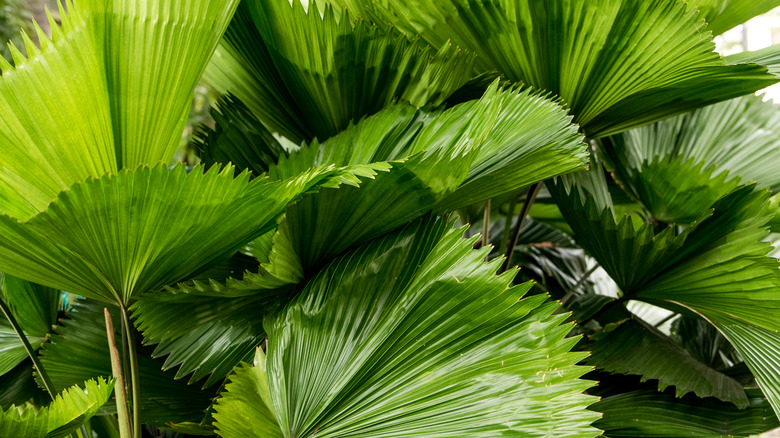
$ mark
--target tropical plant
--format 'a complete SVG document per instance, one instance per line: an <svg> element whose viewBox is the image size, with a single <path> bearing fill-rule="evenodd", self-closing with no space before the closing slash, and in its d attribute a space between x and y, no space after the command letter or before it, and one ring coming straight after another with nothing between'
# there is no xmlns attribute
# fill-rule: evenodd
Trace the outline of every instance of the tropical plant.
<svg viewBox="0 0 780 438"><path fill-rule="evenodd" d="M748 436L778 427L780 397L780 270L769 240L780 201L775 156L780 149L779 112L752 93L778 81L780 48L723 58L715 52L712 37L780 4L780 0L745 1L619 0L242 0L74 0L60 6L61 24L51 20L51 36L35 25L39 46L23 33L24 52L10 45L12 63L0 61L0 141L4 145L0 182L0 310L0 437L120 437L210 435L238 437ZM177 151L201 76L222 95L210 110L214 122L201 126L186 152Z"/></svg>

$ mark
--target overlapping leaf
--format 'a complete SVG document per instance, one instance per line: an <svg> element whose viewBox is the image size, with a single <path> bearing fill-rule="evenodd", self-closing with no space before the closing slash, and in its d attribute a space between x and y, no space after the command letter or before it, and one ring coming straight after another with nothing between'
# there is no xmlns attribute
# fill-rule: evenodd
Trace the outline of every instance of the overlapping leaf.
<svg viewBox="0 0 780 438"><path fill-rule="evenodd" d="M589 0L541 2L533 0L450 0L437 2L390 0L371 2L363 0L331 0L373 20L380 25L391 23L410 35L420 35L434 47L439 47L449 40L477 54L482 71L496 69L512 81L519 81L557 94L567 103L578 124L582 125L587 135L594 138L612 134L682 112L756 91L775 82L765 69L755 65L729 65L715 52L709 33L686 3L676 0L641 2L630 0Z"/></svg>
<svg viewBox="0 0 780 438"><path fill-rule="evenodd" d="M742 385L734 379L698 361L666 336L639 320L632 319L616 324L607 326L603 331L594 335L587 347L592 354L586 362L608 372L627 374L640 375L643 380L658 379L658 391L663 391L669 386L674 386L677 398L693 391L699 397L713 397L734 403L741 410L748 406L748 400Z"/></svg>
<svg viewBox="0 0 780 438"><path fill-rule="evenodd" d="M269 289L242 297L206 297L189 294L162 295L157 293L149 300L141 300L133 306L133 317L138 328L143 331L145 344L156 344L152 356L157 357L167 356L162 367L163 371L178 366L177 379L190 374L190 384L208 376L203 386L210 386L224 379L238 363L251 357L251 353L261 342L265 334L262 324L264 315L274 308L276 303L286 301L291 293L286 289ZM184 314L189 322L185 326L178 323Z"/></svg>
<svg viewBox="0 0 780 438"><path fill-rule="evenodd" d="M434 437L454 435L593 436L599 433L586 425L596 418L583 409L592 400L581 392L591 384L578 378L586 369L572 365L584 356L567 352L577 339L564 337L571 327L558 325L566 315L550 316L555 304L544 304L544 294L522 299L531 284L509 287L516 271L494 276L500 260L484 264L485 251L470 251L474 240L464 240L444 222L421 220L340 258L318 274L289 306L264 324L269 336L267 363L259 356L255 370L243 368L216 406L217 431L224 437L271 436L403 436Z"/></svg>
<svg viewBox="0 0 780 438"><path fill-rule="evenodd" d="M237 5L238 1L191 0L171 6L162 1L144 2L133 0L89 1L67 2L69 15L61 10L62 26L50 20L52 35L51 40L38 28L39 48L26 38L27 59L14 47L15 68L2 61L3 76L0 80L0 141L4 146L4 158L0 176L0 210L21 221L45 209L59 192L89 177L99 177L122 168L170 160L179 141L196 83Z"/></svg>
<svg viewBox="0 0 780 438"><path fill-rule="evenodd" d="M692 0L687 3L699 11L700 17L704 18L708 23L708 28L714 35L718 35L749 20L754 17L765 13L776 7L780 6L780 1L775 0Z"/></svg>
<svg viewBox="0 0 780 438"><path fill-rule="evenodd" d="M101 406L107 402L113 390L113 382L99 378L82 383L84 389L75 386L67 389L57 396L55 400L48 406L38 410L31 406L12 407L4 412L0 409L0 436L9 437L34 437L57 438L65 437L80 427L84 422L97 413Z"/></svg>
<svg viewBox="0 0 780 438"><path fill-rule="evenodd" d="M57 335L42 349L41 360L55 387L61 388L70 386L85 380L112 373L106 335L105 320L103 315L105 304L92 300L82 300L75 305L69 319L62 321L62 326L57 329ZM138 360L141 386L140 392L141 417L143 422L152 425L163 426L170 422L200 422L214 395L214 391L205 390L174 379L175 373L161 371L162 361L152 359L145 349L140 349ZM114 321L119 321L120 316L117 307L108 305ZM110 412L116 407L109 403L104 409ZM121 336L117 333L117 345L122 345Z"/></svg>
<svg viewBox="0 0 780 438"><path fill-rule="evenodd" d="M689 221L719 198L735 188L740 178L744 181L754 180L775 190L780 189L780 179L774 167L775 157L780 151L780 131L776 128L780 121L780 114L770 102L764 102L757 96L747 96L714 105L650 125L634 129L602 141L602 148L611 162L614 171L625 187L651 211L656 219L667 222Z"/></svg>
<svg viewBox="0 0 780 438"><path fill-rule="evenodd" d="M604 418L596 422L594 426L604 429L606 437L640 437L675 438L683 436L710 437L745 437L766 432L780 425L774 416L771 408L758 390L748 390L750 405L746 410L740 410L729 404L710 399L702 400L689 395L681 400L668 393L660 393L650 390L638 390L603 398L600 402L593 405L592 409L604 413Z"/></svg>
<svg viewBox="0 0 780 438"><path fill-rule="evenodd" d="M8 306L11 313L24 332L32 347L36 349L45 341L45 337L50 333L57 319L57 312L60 300L60 292L55 290L27 282L11 276L0 273L0 296ZM0 376L14 368L28 356L18 336L4 317L0 316Z"/></svg>
<svg viewBox="0 0 780 438"><path fill-rule="evenodd" d="M350 187L322 192L288 209L286 219L280 226L280 233L287 233L293 249L301 259L300 264L305 272L352 246L383 234L433 209L444 210L458 208L515 190L537 181L585 166L586 148L576 128L558 105L533 92L514 89L499 90L495 83L480 100L465 103L446 110L426 111L404 104L393 105L364 120L325 142L315 142L287 156L281 156L277 165L271 165L269 174L274 178L290 177L314 166L332 164L368 170L359 188Z"/></svg>
<svg viewBox="0 0 780 438"><path fill-rule="evenodd" d="M706 319L724 334L745 360L776 412L780 411L780 356L765 353L778 350L780 343L777 333L780 328L780 273L776 259L767 257L771 245L760 242L768 231L765 226L773 212L767 191L744 186L723 197L681 233L676 235L672 226L655 235L652 224L644 223L635 228L630 217L625 217L618 225L609 208L599 211L592 198L583 205L576 190L566 195L563 183L552 187L564 215L574 230L576 239L604 268L617 283L627 298L640 300L678 312L692 313Z"/></svg>
<svg viewBox="0 0 780 438"><path fill-rule="evenodd" d="M328 138L347 128L349 124L376 112L399 98L416 106L437 105L470 79L474 57L448 44L436 52L421 40L411 41L395 30L382 31L368 22L360 20L353 24L346 16L341 17L329 6L319 10L316 2L310 2L307 11L300 1L273 0L267 1L248 0L242 3L205 78L221 90L233 93L273 132L279 132L296 141Z"/></svg>
<svg viewBox="0 0 780 438"><path fill-rule="evenodd" d="M1 244L0 270L43 284L94 298L122 303L139 293L154 290L187 277L205 265L213 264L229 256L248 242L273 228L277 216L282 213L287 204L319 184L333 184L333 173L315 170L291 180L270 182L258 178L250 182L246 171L235 178L232 168L213 168L206 173L201 166L188 173L181 164L170 170L163 165L152 168L144 167L79 183L64 193L43 212L24 222L0 215L0 225L4 238Z"/></svg>

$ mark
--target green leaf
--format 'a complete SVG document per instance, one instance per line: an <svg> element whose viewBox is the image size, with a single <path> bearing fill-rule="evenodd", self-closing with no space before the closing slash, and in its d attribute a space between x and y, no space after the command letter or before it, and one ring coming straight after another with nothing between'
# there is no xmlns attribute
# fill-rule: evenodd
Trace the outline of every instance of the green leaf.
<svg viewBox="0 0 780 438"><path fill-rule="evenodd" d="M47 334L51 332L56 321L60 298L60 292L55 290L21 280L6 274L0 273L0 296L5 301L14 317L24 332L33 349L37 349L46 339ZM19 338L5 317L0 316L0 376L11 370L29 356Z"/></svg>
<svg viewBox="0 0 780 438"><path fill-rule="evenodd" d="M11 370L0 376L0 410L7 410L13 405L18 406L30 401L36 406L42 406L52 401L49 394L39 388L33 376L33 366L32 362L28 357Z"/></svg>
<svg viewBox="0 0 780 438"><path fill-rule="evenodd" d="M512 193L539 181L585 168L588 163L588 154L578 127L571 122L564 109L546 96L529 90L510 91L506 92L501 110L493 128L483 144L463 183L436 206L441 210L454 210L505 194Z"/></svg>
<svg viewBox="0 0 780 438"><path fill-rule="evenodd" d="M187 118L193 90L236 6L238 0L189 0L171 8L164 2L144 2L136 0L87 0L73 4L67 0L69 15L61 8L62 26L50 17L51 39L36 25L40 49L27 37L25 43L29 59L13 48L15 67L1 60L0 97L0 141L5 145L4 171L0 173L0 211L20 221L45 210L61 191L90 177L99 177L125 168L171 160Z"/></svg>
<svg viewBox="0 0 780 438"><path fill-rule="evenodd" d="M671 226L656 234L652 225L634 215L626 215L617 219L612 208L604 204L604 199L594 198L592 194L578 185L569 185L570 180L546 184L556 200L562 214L574 232L574 238L601 266L619 286L625 295L632 295L670 263L670 259L683 245L688 234L697 225L696 221L678 236Z"/></svg>
<svg viewBox="0 0 780 438"><path fill-rule="evenodd" d="M780 150L780 136L776 127L780 122L780 112L769 102L763 102L758 96L747 96L707 107L651 125L641 127L601 141L601 146L622 184L651 211L656 218L666 222L689 221L722 196L735 188L740 178L744 181L754 180L775 190L780 189L780 178L774 167L774 158Z"/></svg>
<svg viewBox="0 0 780 438"><path fill-rule="evenodd" d="M748 406L748 400L742 385L737 381L697 360L666 336L640 320L630 319L617 324L610 324L600 332L592 336L586 348L592 352L586 363L608 372L637 375L641 376L642 381L658 379L658 390L662 392L669 386L675 386L675 397L681 397L690 392L694 392L699 397L714 397L732 403L742 410Z"/></svg>
<svg viewBox="0 0 780 438"><path fill-rule="evenodd" d="M762 67L751 65L729 65L716 53L709 33L686 3L675 0L640 2L628 0L555 0L551 2L495 0L451 0L432 2L424 1L382 0L374 2L363 0L330 0L348 6L381 26L388 22L410 35L419 34L434 47L440 47L450 39L456 44L478 55L478 65L481 71L497 70L511 80L555 93L567 103L576 123L580 124L588 137L597 138L720 101L754 92L776 82Z"/></svg>
<svg viewBox="0 0 780 438"><path fill-rule="evenodd" d="M97 44L91 34L85 13L80 9L71 8L70 16L62 12L62 28L50 18L52 40L39 30L41 49L36 49L34 43L27 44L30 59L18 56L15 69L1 60L3 74L0 80L0 118L5 122L0 125L0 141L4 146L4 171L0 173L0 211L22 220L44 209L63 190L89 176L98 176L118 169L113 146L112 124L108 96L104 93L106 80L99 63Z"/></svg>
<svg viewBox="0 0 780 438"><path fill-rule="evenodd" d="M163 1L114 0L83 0L75 5L89 13L90 30L99 50L97 54L106 78L106 93L110 105L118 168L134 168L141 164L155 164L160 161L169 162L178 147L191 105L193 92L238 4L238 0L182 0L173 5Z"/></svg>
<svg viewBox="0 0 780 438"><path fill-rule="evenodd" d="M189 384L209 376L202 386L207 387L223 380L241 360L246 360L265 337L262 321L264 314L275 308L275 304L286 301L292 292L284 289L260 291L254 294L238 298L222 297L207 297L188 294L153 294L146 300L137 301L132 308L135 325L144 333L144 345L156 344L152 357L168 356L161 368L165 370L178 366L177 379L192 373ZM186 315L187 325L178 324L182 316Z"/></svg>
<svg viewBox="0 0 780 438"><path fill-rule="evenodd" d="M117 307L90 300L81 300L74 305L75 312L69 313L69 319L63 321L56 333L41 351L41 362L48 373L55 387L61 388L69 386L81 381L112 373L103 314L105 306L109 308L114 321L118 321L120 317ZM176 381L173 372L164 372L160 369L164 363L151 358L148 350L139 346L139 370L142 422L161 427L170 422L200 422L214 395L214 391L203 391L182 381ZM115 407L112 403L103 408L107 412L114 412ZM121 336L117 333L117 345L122 345Z"/></svg>
<svg viewBox="0 0 780 438"><path fill-rule="evenodd" d="M57 438L65 437L80 427L84 422L97 413L101 406L107 402L113 390L113 382L99 379L83 382L84 390L76 386L67 389L60 394L56 398L50 405L39 410L29 406L12 407L4 412L0 409L0 435L8 437L34 437Z"/></svg>
<svg viewBox="0 0 780 438"><path fill-rule="evenodd" d="M532 284L510 287L516 271L495 276L500 260L484 263L485 251L470 251L475 239L461 240L462 230L451 230L444 221L418 221L339 258L318 274L285 310L264 322L269 338L266 368L267 383L262 380L263 371L242 370L232 388L216 406L216 427L224 437L281 435L286 437L397 436L439 437L452 435L491 436L501 434L593 436L598 433L588 425L597 417L584 409L592 400L581 392L592 384L579 378L586 369L573 365L585 355L568 352L578 339L565 337L572 327L560 324L566 315L550 316L556 305L546 302L545 294L522 299ZM263 407L251 390L267 401Z"/></svg>
<svg viewBox="0 0 780 438"><path fill-rule="evenodd" d="M242 437L261 436L269 438L280 438L284 436L272 411L267 372L266 357L261 348L257 348L252 367L245 363L236 368L215 407L218 421L216 425L218 435L225 437Z"/></svg>
<svg viewBox="0 0 780 438"><path fill-rule="evenodd" d="M345 11L340 19L329 5L320 10L315 2L310 2L308 12L299 1L274 0L270 1L245 1L239 9L220 50L229 55L216 57L205 77L220 90L228 91L238 96L271 131L277 131L296 141L328 138L347 128L351 122L376 112L397 99L409 102L415 106L440 105L447 97L470 79L475 57L447 44L437 52L420 40L411 41L395 30L382 31L368 22L360 20L352 25Z"/></svg>
<svg viewBox="0 0 780 438"><path fill-rule="evenodd" d="M269 171L271 178L285 178L326 163L350 167L361 179L352 187L343 187L338 190L325 190L288 208L286 220L281 223L279 233L285 232L305 274L314 271L324 263L349 248L379 236L430 211L454 208L515 191L523 186L551 176L575 170L585 165L586 149L582 139L561 108L537 93L512 89L500 90L495 83L480 100L467 102L446 110L426 111L402 103L390 106L324 142L314 142L282 158Z"/></svg>
<svg viewBox="0 0 780 438"><path fill-rule="evenodd" d="M0 229L5 237L1 244L0 269L25 279L85 296L123 304L137 294L154 290L185 278L205 265L214 264L228 257L248 242L273 228L276 217L282 213L286 205L319 184L332 184L331 177L337 177L334 172L314 170L290 180L269 182L266 178L250 181L247 172L234 177L233 169L214 167L206 172L202 166L187 173L183 165L178 165L169 170L165 165L152 168L143 167L75 185L64 193L43 212L24 222L0 215Z"/></svg>
<svg viewBox="0 0 780 438"><path fill-rule="evenodd" d="M739 410L730 404L711 399L701 400L689 395L681 400L668 393L660 393L650 390L638 390L608 397L595 404L590 408L605 414L602 419L594 423L594 426L605 430L605 437L639 437L676 438L684 436L707 437L743 437L763 433L775 428L780 424L772 412L771 408L758 390L747 390L750 406L744 410Z"/></svg>
<svg viewBox="0 0 780 438"><path fill-rule="evenodd" d="M657 157L648 162L643 162L640 168L636 169L622 167L620 172L629 174L626 185L632 190L635 196L656 220L667 223L689 223L697 219L700 214L708 209L719 199L737 188L740 184L740 178L726 171L720 172L714 166L705 168L705 161L696 162L696 158L686 159L683 155L675 158L668 155Z"/></svg>
<svg viewBox="0 0 780 438"><path fill-rule="evenodd" d="M780 271L777 260L766 256L772 247L766 242L761 242L768 232L766 225L774 211L767 190L754 190L754 185L743 186L720 199L704 214L677 236L671 226L656 235L650 223L644 223L635 228L629 215L617 224L609 208L598 209L592 199L583 206L575 189L567 198L562 196L566 188L560 183L550 189L558 198L561 210L574 230L576 239L602 266L618 284L626 298L639 300L678 312L698 315L717 327L744 358L776 412L780 413L780 356L771 352L780 351L780 292Z"/></svg>
<svg viewBox="0 0 780 438"><path fill-rule="evenodd" d="M730 64L747 63L754 63L762 66L766 66L769 72L777 77L780 77L780 43L766 48L754 51L747 51L727 56L726 59Z"/></svg>
<svg viewBox="0 0 780 438"><path fill-rule="evenodd" d="M278 162L279 157L287 153L279 142L257 119L241 101L232 96L227 96L220 99L216 105L209 110L215 121L215 128L205 127L196 140L196 146L202 163L209 165L231 162L240 172L247 169L258 175L267 172L270 167Z"/></svg>
<svg viewBox="0 0 780 438"><path fill-rule="evenodd" d="M708 29L715 35L720 35L726 31L746 22L756 16L761 15L779 6L780 6L780 1L776 0L690 0L688 3L699 11L700 17L705 18L708 23Z"/></svg>

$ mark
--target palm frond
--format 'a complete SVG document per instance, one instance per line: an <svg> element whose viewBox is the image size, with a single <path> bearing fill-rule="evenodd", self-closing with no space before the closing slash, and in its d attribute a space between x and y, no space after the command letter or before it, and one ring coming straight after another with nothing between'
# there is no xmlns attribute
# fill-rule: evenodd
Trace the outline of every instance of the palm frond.
<svg viewBox="0 0 780 438"><path fill-rule="evenodd" d="M317 139L324 140L347 128L349 124L378 111L399 98L416 106L438 105L470 78L475 57L447 44L436 52L421 40L412 41L394 30L382 31L368 22L359 20L352 25L345 11L340 18L329 5L319 10L316 2L311 2L307 11L300 1L273 0L269 1L245 1L239 9L219 53L206 75L207 79L219 89L233 93L273 132L279 132L295 141Z"/></svg>
<svg viewBox="0 0 780 438"><path fill-rule="evenodd" d="M62 391L50 405L39 410L35 409L31 406L12 407L4 411L0 410L0 435L8 437L30 437L63 438L78 429L84 422L97 413L101 406L107 402L113 390L113 382L98 378L83 383L84 389L75 386Z"/></svg>
<svg viewBox="0 0 780 438"><path fill-rule="evenodd" d="M264 323L269 338L266 370L243 370L215 407L216 428L224 436L272 436L281 430L284 436L401 436L436 437L454 435L483 436L518 433L528 436L594 436L599 432L586 425L596 417L584 409L592 400L581 392L591 384L578 378L586 369L573 364L584 356L567 352L577 338L565 338L570 326L559 325L566 315L550 316L555 304L544 304L546 295L522 298L532 284L510 287L515 271L495 276L500 260L484 264L485 251L470 251L474 241L461 239L462 230L449 230L448 224L434 220L418 221L334 261L314 278L290 305ZM237 418L250 418L241 426Z"/></svg>
<svg viewBox="0 0 780 438"><path fill-rule="evenodd" d="M493 0L450 0L437 2L389 0L370 2L363 0L331 0L348 7L381 26L390 23L410 35L420 35L434 47L440 47L449 40L476 54L481 71L497 70L511 80L555 93L567 103L576 123L581 124L588 137L598 138L710 104L751 93L777 81L765 69L756 65L729 65L715 52L710 33L686 3L675 0L640 2L626 0L576 1L556 0L552 2Z"/></svg>

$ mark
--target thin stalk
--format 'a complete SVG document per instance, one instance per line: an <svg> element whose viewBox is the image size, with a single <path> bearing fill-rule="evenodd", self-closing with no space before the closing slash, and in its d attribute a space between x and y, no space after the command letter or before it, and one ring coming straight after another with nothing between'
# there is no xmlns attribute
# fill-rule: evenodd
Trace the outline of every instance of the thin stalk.
<svg viewBox="0 0 780 438"><path fill-rule="evenodd" d="M23 345L35 368L38 372L44 385L45 389L53 401L55 397L56 392L52 383L49 377L34 351L26 336L10 310L10 309L6 302L0 296L0 308L7 319Z"/></svg>
<svg viewBox="0 0 780 438"><path fill-rule="evenodd" d="M483 225L482 242L481 246L483 247L490 244L489 230L490 228L491 206L491 200L487 200L486 202L483 219ZM484 256L487 262L488 255Z"/></svg>
<svg viewBox="0 0 780 438"><path fill-rule="evenodd" d="M132 438L132 433L130 427L130 420L128 411L126 391L120 358L116 343L114 326L108 309L104 308L106 327L113 374L117 381L114 387L115 397L116 395L117 414L120 436L122 438Z"/></svg>
<svg viewBox="0 0 780 438"><path fill-rule="evenodd" d="M132 323L129 320L128 311L122 306L122 327L127 336L130 367L131 373L132 402L133 416L133 430L135 438L141 438L140 400L140 381L138 360Z"/></svg>
<svg viewBox="0 0 780 438"><path fill-rule="evenodd" d="M597 262L593 267L589 269L567 293L561 300L559 308L553 313L558 313L565 305L568 301L574 294L600 266Z"/></svg>
<svg viewBox="0 0 780 438"><path fill-rule="evenodd" d="M508 268L523 224L532 205L541 187L541 182L535 184L529 191L514 228L505 253L505 259L500 272L505 272Z"/></svg>
<svg viewBox="0 0 780 438"><path fill-rule="evenodd" d="M679 314L676 313L672 313L654 325L655 328L657 328L661 326L667 322L674 318Z"/></svg>
<svg viewBox="0 0 780 438"><path fill-rule="evenodd" d="M520 195L512 197L509 208L508 212L505 218L505 224L504 228L501 242L499 250L499 253L505 254L510 236L512 221L513 216L517 201Z"/></svg>
<svg viewBox="0 0 780 438"><path fill-rule="evenodd" d="M584 325L600 316L617 306L629 301L628 297L624 296L610 302L605 305L591 316L580 322L577 324L584 326Z"/></svg>

